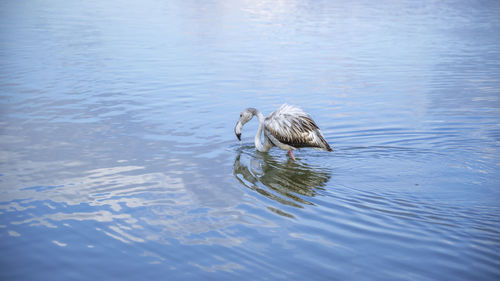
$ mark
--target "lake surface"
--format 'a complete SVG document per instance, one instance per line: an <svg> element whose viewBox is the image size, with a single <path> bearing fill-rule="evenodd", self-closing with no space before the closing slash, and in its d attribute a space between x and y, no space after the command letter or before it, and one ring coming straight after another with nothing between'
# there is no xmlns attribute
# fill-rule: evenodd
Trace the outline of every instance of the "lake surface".
<svg viewBox="0 0 500 281"><path fill-rule="evenodd" d="M500 280L500 1L248 1L95 1L0 1L0 280L479 280ZM297 161L291 161L284 151L274 148L268 153L256 153L253 139L258 123L254 119L244 127L241 144L232 131L241 111L254 106L267 115L284 103L298 105L311 114L335 151L331 153L305 149L296 152Z"/></svg>

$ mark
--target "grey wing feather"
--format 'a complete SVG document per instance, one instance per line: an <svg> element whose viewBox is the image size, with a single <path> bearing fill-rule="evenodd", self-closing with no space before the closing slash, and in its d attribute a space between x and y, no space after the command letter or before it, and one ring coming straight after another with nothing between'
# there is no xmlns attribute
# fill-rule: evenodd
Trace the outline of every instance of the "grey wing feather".
<svg viewBox="0 0 500 281"><path fill-rule="evenodd" d="M305 147L313 147L323 149L331 152L332 150L318 127L308 114L299 108L285 104L266 118L265 123L265 129L271 134L280 142L296 148Z"/></svg>

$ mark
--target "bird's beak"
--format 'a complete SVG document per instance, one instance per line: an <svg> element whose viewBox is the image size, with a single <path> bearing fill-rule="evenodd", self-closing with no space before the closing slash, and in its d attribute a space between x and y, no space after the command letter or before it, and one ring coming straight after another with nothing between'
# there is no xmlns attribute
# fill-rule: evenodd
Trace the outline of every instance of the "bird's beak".
<svg viewBox="0 0 500 281"><path fill-rule="evenodd" d="M237 137L240 142L241 140L241 134L242 126L243 126L241 122L239 121L238 121L234 129L235 133L235 134Z"/></svg>

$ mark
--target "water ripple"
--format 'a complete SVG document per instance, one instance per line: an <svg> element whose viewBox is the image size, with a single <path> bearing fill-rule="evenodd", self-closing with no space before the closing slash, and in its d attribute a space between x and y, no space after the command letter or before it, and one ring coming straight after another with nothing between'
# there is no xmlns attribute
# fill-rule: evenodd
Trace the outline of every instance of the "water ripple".
<svg viewBox="0 0 500 281"><path fill-rule="evenodd" d="M172 280L301 280L305 277L316 280L499 280L499 204L500 76L499 5L494 1L425 1L421 2L313 1L147 1L86 1L0 1L2 40L0 44L0 196L0 279L10 280L134 280L168 278ZM296 152L297 161L288 160L285 152L275 148L268 153L257 152L252 140L258 124L255 119L246 124L241 145L232 132L240 110L254 106L267 115L284 103L299 105L311 114L336 152L327 153L304 148Z"/></svg>

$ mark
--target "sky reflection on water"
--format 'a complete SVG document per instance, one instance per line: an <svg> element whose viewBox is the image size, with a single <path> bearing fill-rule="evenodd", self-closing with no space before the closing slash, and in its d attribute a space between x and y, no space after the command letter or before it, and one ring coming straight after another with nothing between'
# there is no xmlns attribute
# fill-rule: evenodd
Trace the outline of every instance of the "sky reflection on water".
<svg viewBox="0 0 500 281"><path fill-rule="evenodd" d="M392 280L497 280L500 276L499 164L500 146L500 4L496 1L385 1L374 3L367 1L165 1L94 1L76 2L32 0L0 3L0 233L0 280L131 280L152 279L187 280L203 279L226 280ZM255 151L252 141L258 124L254 120L244 127L242 144L238 143L232 130L240 110L252 106L268 114L285 102L301 106L311 114L336 152L326 153L305 149L296 153L297 161L292 162L278 148L264 154Z"/></svg>

